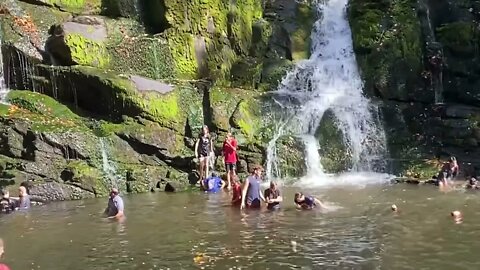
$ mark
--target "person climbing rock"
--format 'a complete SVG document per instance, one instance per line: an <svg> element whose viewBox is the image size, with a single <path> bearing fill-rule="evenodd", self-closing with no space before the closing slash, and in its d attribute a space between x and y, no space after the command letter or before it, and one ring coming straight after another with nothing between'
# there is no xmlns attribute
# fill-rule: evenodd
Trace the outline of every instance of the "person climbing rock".
<svg viewBox="0 0 480 270"><path fill-rule="evenodd" d="M246 179L242 189L242 198L244 198L241 204L240 209L247 207L251 209L259 209L261 206L261 201L266 201L262 193L261 194L261 189L260 185L262 180L261 176L264 169L259 165L255 165L252 170L252 174Z"/></svg>
<svg viewBox="0 0 480 270"><path fill-rule="evenodd" d="M208 126L204 125L201 133L195 145L195 156L199 161L199 169L198 167L199 175L199 180L202 181L205 179L208 174L208 161L209 157L213 151L213 145L211 137Z"/></svg>
<svg viewBox="0 0 480 270"><path fill-rule="evenodd" d="M124 217L124 203L122 198L120 197L118 189L114 188L112 188L110 193L110 197L108 203L105 213L106 214L108 218L120 218Z"/></svg>
<svg viewBox="0 0 480 270"><path fill-rule="evenodd" d="M299 192L295 194L294 198L294 202L297 208L299 209L310 210L317 207L324 208L326 208L324 204L318 199L312 196L306 196L301 192Z"/></svg>
<svg viewBox="0 0 480 270"><path fill-rule="evenodd" d="M264 196L266 200L267 204L267 209L272 210L278 209L280 208L280 204L283 200L283 199L279 190L276 182L275 181L271 181L270 183L270 187L264 191Z"/></svg>
<svg viewBox="0 0 480 270"><path fill-rule="evenodd" d="M238 144L236 140L232 135L230 132L227 135L225 140L223 144L223 152L225 167L227 174L227 189L231 190L232 180L231 180L236 174L237 152L237 148Z"/></svg>

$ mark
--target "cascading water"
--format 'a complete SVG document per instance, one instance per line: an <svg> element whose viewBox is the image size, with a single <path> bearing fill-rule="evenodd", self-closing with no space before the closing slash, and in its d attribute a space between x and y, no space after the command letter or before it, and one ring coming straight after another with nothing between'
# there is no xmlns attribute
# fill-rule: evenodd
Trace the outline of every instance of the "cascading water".
<svg viewBox="0 0 480 270"><path fill-rule="evenodd" d="M308 172L306 178L321 178L325 175L320 160L318 141L314 135L320 125L324 113L329 110L334 114L338 128L342 131L345 142L351 153L353 166L350 170L358 172L381 171L386 149L384 130L379 123L377 108L363 94L363 84L358 69L353 49L350 26L346 18L346 6L349 0L327 0L317 2L317 9L320 19L316 21L312 33L312 53L310 59L302 61L296 65L295 69L287 74L274 94L276 101L284 108L289 108L286 113L293 115L292 120L285 124L281 134L292 134L302 139L305 145L305 157ZM267 157L274 157L276 141L280 136L277 134L269 145ZM274 168L277 161L268 159L267 169ZM276 175L274 169L267 172L270 178L280 178Z"/></svg>
<svg viewBox="0 0 480 270"><path fill-rule="evenodd" d="M113 163L108 157L107 144L104 138L100 138L100 145L102 157L103 171L105 175L109 180L112 187L119 188L119 184L120 178L117 172L116 166Z"/></svg>
<svg viewBox="0 0 480 270"><path fill-rule="evenodd" d="M0 101L5 101L5 99L9 91L9 90L6 84L5 79L4 66L3 62L2 45L2 39L1 30L0 33Z"/></svg>

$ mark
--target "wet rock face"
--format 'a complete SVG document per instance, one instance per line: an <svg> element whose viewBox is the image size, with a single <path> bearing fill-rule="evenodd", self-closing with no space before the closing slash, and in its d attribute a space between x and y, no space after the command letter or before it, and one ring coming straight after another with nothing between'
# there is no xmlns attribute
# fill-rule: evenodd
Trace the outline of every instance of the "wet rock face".
<svg viewBox="0 0 480 270"><path fill-rule="evenodd" d="M478 80L480 76L478 68L478 19L480 14L477 1L432 1L428 0L416 1L361 1L351 0L349 8L349 16L353 34L354 46L365 83L365 90L369 95L378 97L384 102L383 111L392 160L391 164L393 172L402 173L420 174L427 177L436 170L436 160L454 154L462 163L466 174L474 174L478 173L480 163L475 156L478 150L477 132L478 126L477 122L479 105Z"/></svg>
<svg viewBox="0 0 480 270"><path fill-rule="evenodd" d="M265 145L271 137L272 129L266 119L265 104L269 102L262 92L273 90L295 61L309 57L310 33L316 13L311 1L290 1L278 0L256 1L202 0L144 0L75 0L13 0L1 2L2 50L6 81L11 89L33 91L12 91L8 97L11 105L0 105L0 175L10 185L28 180L32 185L32 193L43 200L61 200L105 196L112 185L131 193L165 189L164 183L169 183L179 192L195 181L196 165L193 160L193 150L200 128L206 123L215 135L215 155L220 155L226 132L233 132L239 143L238 173L246 174L253 165L265 163ZM284 147L286 152L302 153L295 142ZM303 170L300 164L288 169L294 175ZM216 167L222 173L224 169L218 157ZM300 155L296 155L290 163L301 161Z"/></svg>

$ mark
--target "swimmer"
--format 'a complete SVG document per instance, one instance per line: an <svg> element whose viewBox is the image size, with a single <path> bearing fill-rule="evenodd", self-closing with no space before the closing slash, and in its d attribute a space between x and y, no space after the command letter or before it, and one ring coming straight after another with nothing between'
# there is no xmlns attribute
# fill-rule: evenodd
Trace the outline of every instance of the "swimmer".
<svg viewBox="0 0 480 270"><path fill-rule="evenodd" d="M451 212L451 215L456 223L458 224L462 222L463 221L463 217L461 212L457 210Z"/></svg>
<svg viewBox="0 0 480 270"><path fill-rule="evenodd" d="M322 208L326 208L324 204L319 200L316 198L312 196L305 196L303 193L300 192L296 193L294 198L294 202L297 208L297 209L301 209L310 210L318 206L318 207Z"/></svg>
<svg viewBox="0 0 480 270"><path fill-rule="evenodd" d="M124 215L124 206L123 199L120 197L118 189L114 188L112 188L110 193L110 197L108 203L105 213L106 214L108 218L122 218Z"/></svg>
<svg viewBox="0 0 480 270"><path fill-rule="evenodd" d="M466 187L468 189L480 189L479 185L478 187L478 182L476 178L475 177L471 177Z"/></svg>
<svg viewBox="0 0 480 270"><path fill-rule="evenodd" d="M393 212L397 212L398 210L397 206L394 204L392 204L391 209Z"/></svg>
<svg viewBox="0 0 480 270"><path fill-rule="evenodd" d="M10 192L6 190L2 192L3 194L3 196L1 200L0 201L0 212L5 213L9 213L15 210L16 206L16 202L10 198L9 193Z"/></svg>
<svg viewBox="0 0 480 270"><path fill-rule="evenodd" d="M263 168L259 165L255 165L253 168L252 174L246 179L242 189L242 198L244 198L241 203L240 209L243 209L247 207L251 209L260 209L261 205L261 201L266 201L261 191L260 184L262 180L262 176Z"/></svg>
<svg viewBox="0 0 480 270"><path fill-rule="evenodd" d="M30 201L30 197L25 186L20 186L19 189L19 199L17 202L17 209L21 210L25 210L30 208L31 203Z"/></svg>

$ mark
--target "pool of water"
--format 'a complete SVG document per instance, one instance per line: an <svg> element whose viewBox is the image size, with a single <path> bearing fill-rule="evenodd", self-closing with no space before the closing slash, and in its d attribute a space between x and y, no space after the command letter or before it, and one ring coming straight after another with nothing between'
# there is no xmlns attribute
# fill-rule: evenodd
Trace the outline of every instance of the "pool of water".
<svg viewBox="0 0 480 270"><path fill-rule="evenodd" d="M480 230L480 215L479 194L457 191L442 193L432 186L390 185L377 184L364 187L321 187L304 189L328 202L330 211L297 211L292 204L293 193L300 188L284 188L285 201L282 210L277 212L257 211L242 212L229 206L228 194L180 193L176 194L156 193L129 196L125 197L127 219L123 223L115 222L102 218L101 214L106 204L104 199L53 203L34 208L29 212L12 214L0 217L0 235L6 242L5 262L13 269L83 269L309 269L480 269L480 261L477 256L480 246L477 235ZM460 224L455 223L448 214L455 209L464 212L464 221ZM397 213L390 212L390 206L394 202L401 210Z"/></svg>

